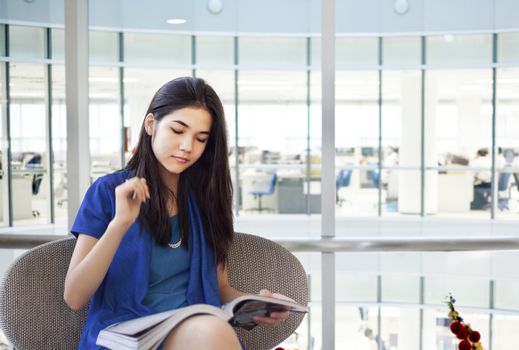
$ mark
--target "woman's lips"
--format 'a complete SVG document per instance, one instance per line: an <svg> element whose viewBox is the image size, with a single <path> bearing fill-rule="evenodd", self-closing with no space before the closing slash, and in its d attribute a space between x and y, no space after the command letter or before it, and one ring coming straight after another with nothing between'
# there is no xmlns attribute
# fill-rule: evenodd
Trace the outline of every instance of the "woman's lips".
<svg viewBox="0 0 519 350"><path fill-rule="evenodd" d="M188 161L188 159L186 158L175 156L173 156L174 159L181 163L187 163Z"/></svg>

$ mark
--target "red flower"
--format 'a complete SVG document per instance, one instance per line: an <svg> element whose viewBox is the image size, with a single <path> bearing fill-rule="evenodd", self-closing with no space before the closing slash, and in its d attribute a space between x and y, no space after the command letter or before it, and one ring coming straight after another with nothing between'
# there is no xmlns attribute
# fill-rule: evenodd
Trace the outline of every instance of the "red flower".
<svg viewBox="0 0 519 350"><path fill-rule="evenodd" d="M456 334L457 338L463 340L463 339L467 339L468 335L468 331L466 327L464 325Z"/></svg>
<svg viewBox="0 0 519 350"><path fill-rule="evenodd" d="M460 330L465 328L461 322L457 321L454 321L450 326L450 328L451 332L457 335L460 331Z"/></svg>
<svg viewBox="0 0 519 350"><path fill-rule="evenodd" d="M473 331L469 336L469 340L474 343L480 342L479 341L481 337L479 332L477 331Z"/></svg>
<svg viewBox="0 0 519 350"><path fill-rule="evenodd" d="M463 340L459 343L458 348L460 350L471 350L471 344L467 339Z"/></svg>

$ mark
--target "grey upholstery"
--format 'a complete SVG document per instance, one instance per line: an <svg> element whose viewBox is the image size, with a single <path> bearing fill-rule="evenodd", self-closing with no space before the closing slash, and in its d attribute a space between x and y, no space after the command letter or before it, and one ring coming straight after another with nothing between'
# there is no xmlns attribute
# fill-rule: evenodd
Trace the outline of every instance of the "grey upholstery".
<svg viewBox="0 0 519 350"><path fill-rule="evenodd" d="M303 305L308 305L308 290L306 273L299 261L293 254L278 244L267 239L248 234L236 234L229 256L229 272L230 284L238 290L255 294L263 288L286 295ZM249 350L264 349L270 349L283 341L295 331L305 315L299 314L291 314L288 320L276 328L270 328L259 326L250 331L241 329L237 330L239 337Z"/></svg>
<svg viewBox="0 0 519 350"><path fill-rule="evenodd" d="M42 350L73 349L77 346L86 314L86 308L78 312L71 311L63 301L63 283L68 265L75 243L75 238L67 238L42 245L30 250L14 262L7 271L0 286L0 326L16 350ZM257 294L262 287L287 295L306 306L308 299L308 291L305 271L297 259L288 251L272 241L253 235L237 233L229 256L229 271L231 283L237 289ZM239 337L247 346L248 350L270 349L281 342L294 332L304 317L300 314L292 314L289 319L280 326L275 328L257 327L251 331L238 330Z"/></svg>
<svg viewBox="0 0 519 350"><path fill-rule="evenodd" d="M86 315L86 309L76 312L70 310L63 300L63 294L64 280L75 243L75 238L70 238L47 243L30 250L16 260L6 272L0 288L0 326L11 343L17 350L76 349Z"/></svg>

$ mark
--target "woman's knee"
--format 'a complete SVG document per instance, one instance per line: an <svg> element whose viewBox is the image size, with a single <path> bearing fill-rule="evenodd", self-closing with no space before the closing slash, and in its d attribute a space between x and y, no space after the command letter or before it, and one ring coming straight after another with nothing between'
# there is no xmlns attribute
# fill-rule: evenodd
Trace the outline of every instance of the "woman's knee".
<svg viewBox="0 0 519 350"><path fill-rule="evenodd" d="M165 349L170 349L183 348L187 346L203 348L205 345L212 349L241 349L237 336L232 327L225 321L217 317L208 315L192 316L184 321L173 330L168 337L165 343Z"/></svg>

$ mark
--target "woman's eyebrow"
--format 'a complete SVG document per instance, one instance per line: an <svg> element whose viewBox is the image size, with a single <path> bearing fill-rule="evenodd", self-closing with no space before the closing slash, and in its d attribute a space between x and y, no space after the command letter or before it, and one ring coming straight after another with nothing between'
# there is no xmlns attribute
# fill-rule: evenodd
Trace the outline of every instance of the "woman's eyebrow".
<svg viewBox="0 0 519 350"><path fill-rule="evenodd" d="M180 120L175 120L171 121L174 122L178 123L183 126L189 128L189 125L184 122ZM201 134L205 134L209 135L211 133L208 131L202 131L198 132Z"/></svg>

